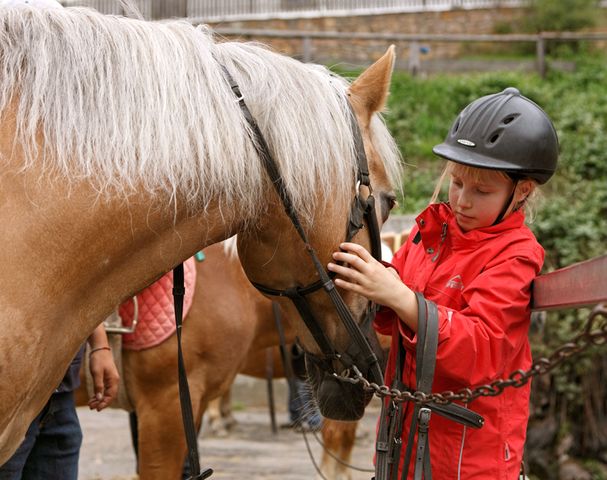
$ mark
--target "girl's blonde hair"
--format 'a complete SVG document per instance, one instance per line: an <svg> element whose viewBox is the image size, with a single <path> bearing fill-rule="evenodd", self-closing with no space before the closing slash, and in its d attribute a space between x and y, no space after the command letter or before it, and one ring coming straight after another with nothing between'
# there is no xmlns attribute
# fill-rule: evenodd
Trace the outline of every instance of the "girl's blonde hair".
<svg viewBox="0 0 607 480"><path fill-rule="evenodd" d="M493 170L474 167L451 161L447 161L445 166L437 182L429 204L440 203L439 199L444 182L447 177L451 175L455 175L469 179L475 182L486 180L491 173L496 173L503 177L512 181L512 179L506 172L499 170ZM513 210L525 209L526 217L529 222L533 221L537 205L541 198L541 193L537 183L533 178L525 177L520 180L529 180L533 183L533 187L529 195Z"/></svg>

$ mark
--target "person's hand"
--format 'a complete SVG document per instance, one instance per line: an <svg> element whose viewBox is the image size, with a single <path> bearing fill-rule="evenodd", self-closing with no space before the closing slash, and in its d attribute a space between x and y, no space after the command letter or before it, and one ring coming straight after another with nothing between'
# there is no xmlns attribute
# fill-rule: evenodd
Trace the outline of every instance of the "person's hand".
<svg viewBox="0 0 607 480"><path fill-rule="evenodd" d="M89 408L100 411L110 405L117 395L119 380L119 376L118 371L114 362L111 350L107 349L94 349L90 355L90 371L93 379L94 389L94 395L88 402Z"/></svg>
<svg viewBox="0 0 607 480"><path fill-rule="evenodd" d="M398 276L397 272L391 268L387 268L373 257L362 245L347 242L340 245L341 251L333 253L333 260L346 264L342 266L335 263L328 263L328 269L338 274L339 278L335 278L335 284L341 288L355 292L380 305L388 306L392 303L395 291L406 288Z"/></svg>
<svg viewBox="0 0 607 480"><path fill-rule="evenodd" d="M417 307L415 295L402 281L395 270L391 268L387 268L373 257L364 247L354 243L347 242L340 245L341 251L333 253L333 260L347 264L343 266L333 263L328 263L328 269L340 275L334 281L336 286L359 294L376 303L390 308L412 328L416 331L417 323Z"/></svg>

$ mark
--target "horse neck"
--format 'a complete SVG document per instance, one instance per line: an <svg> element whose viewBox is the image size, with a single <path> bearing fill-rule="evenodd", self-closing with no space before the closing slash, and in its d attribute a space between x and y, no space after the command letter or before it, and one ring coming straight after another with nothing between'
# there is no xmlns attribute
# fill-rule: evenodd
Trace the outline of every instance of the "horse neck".
<svg viewBox="0 0 607 480"><path fill-rule="evenodd" d="M232 235L231 229L221 219L220 210L229 211L225 206L214 204L203 214L191 216L181 211L168 209L169 199L153 199L143 196L107 201L98 199L92 187L82 184L69 189L60 181L42 185L36 172L28 169L24 174L9 164L0 178L0 244L6 246L0 252L0 327L3 333L0 342L0 364L8 366L0 379L0 446L0 464L23 435L23 430L42 407L60 381L76 351L98 324L126 297L140 290L204 246ZM234 216L232 226L239 222Z"/></svg>

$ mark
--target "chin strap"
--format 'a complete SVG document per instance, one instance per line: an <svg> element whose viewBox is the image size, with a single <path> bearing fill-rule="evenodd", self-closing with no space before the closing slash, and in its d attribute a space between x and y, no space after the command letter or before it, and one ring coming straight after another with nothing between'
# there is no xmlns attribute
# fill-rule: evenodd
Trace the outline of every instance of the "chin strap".
<svg viewBox="0 0 607 480"><path fill-rule="evenodd" d="M504 217L504 216L510 207L513 201L517 186L518 186L519 179L514 179L513 177L513 187L511 192L501 211L492 225L496 225L502 221Z"/></svg>

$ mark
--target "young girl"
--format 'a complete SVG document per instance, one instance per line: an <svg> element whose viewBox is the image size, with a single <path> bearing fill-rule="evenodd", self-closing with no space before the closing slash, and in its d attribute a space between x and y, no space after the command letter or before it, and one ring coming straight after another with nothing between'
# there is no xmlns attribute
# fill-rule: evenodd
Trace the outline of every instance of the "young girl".
<svg viewBox="0 0 607 480"><path fill-rule="evenodd" d="M386 268L359 245L345 242L332 258L348 266L331 263L327 267L339 275L335 282L338 287L358 293L383 306L374 323L376 331L393 336L385 383L392 385L399 337L407 351L402 378L409 389L416 390L415 356L418 308L414 290L436 304L439 314L436 366L432 391L439 392L479 386L507 376L515 370L529 368L532 360L527 336L530 318L531 283L542 267L545 252L525 224L523 207L538 184L544 184L555 171L558 154L558 141L554 127L544 111L513 87L502 92L480 98L466 107L456 119L445 141L434 148L436 154L448 160L444 174L449 176L449 203L433 203L416 218L417 226L411 233L407 242L394 256L391 268ZM437 415L431 415L429 434L432 474L435 479L517 479L521 466L526 432L530 388L529 383L521 388L507 388L498 396L477 398L470 407L485 418L485 425L479 430L470 429ZM414 404L404 404L403 443L407 442ZM398 478L412 478L415 461L411 461L409 471L403 474L404 447L401 451Z"/></svg>

